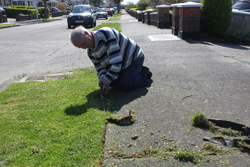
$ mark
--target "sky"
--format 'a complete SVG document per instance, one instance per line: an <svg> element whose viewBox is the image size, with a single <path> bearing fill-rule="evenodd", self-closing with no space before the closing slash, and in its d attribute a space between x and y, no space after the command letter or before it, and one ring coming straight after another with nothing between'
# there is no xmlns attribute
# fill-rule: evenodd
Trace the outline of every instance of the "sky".
<svg viewBox="0 0 250 167"><path fill-rule="evenodd" d="M136 3L140 1L138 0L122 0L124 1L120 3L125 4L129 4L129 2L131 2L135 4L138 4Z"/></svg>

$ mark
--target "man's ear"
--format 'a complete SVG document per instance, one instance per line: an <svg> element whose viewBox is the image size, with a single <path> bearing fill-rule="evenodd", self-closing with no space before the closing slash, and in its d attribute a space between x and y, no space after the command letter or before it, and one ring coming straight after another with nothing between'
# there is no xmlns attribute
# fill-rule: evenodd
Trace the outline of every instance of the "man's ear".
<svg viewBox="0 0 250 167"><path fill-rule="evenodd" d="M90 37L90 33L87 31L83 32Z"/></svg>

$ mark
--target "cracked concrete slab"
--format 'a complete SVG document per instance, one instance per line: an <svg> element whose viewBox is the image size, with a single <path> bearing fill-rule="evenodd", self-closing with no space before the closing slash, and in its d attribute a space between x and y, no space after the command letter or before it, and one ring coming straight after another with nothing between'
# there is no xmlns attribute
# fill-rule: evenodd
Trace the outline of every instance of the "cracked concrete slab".
<svg viewBox="0 0 250 167"><path fill-rule="evenodd" d="M118 115L126 116L129 110L134 110L136 119L135 124L128 126L119 126L109 123L107 124L105 145L104 152L103 166L197 166L249 166L250 162L249 154L244 153L239 150L235 150L225 155L204 156L200 162L196 164L189 162L182 162L175 159L170 155L162 154L157 154L144 157L139 157L133 158L134 155L149 149L162 151L169 154L169 148L190 149L197 153L202 149L204 142L203 137L217 135L210 131L200 128L196 128L191 125L191 118L196 113L202 113L207 117L212 117L241 123L249 126L250 111L250 107L249 103L250 99L250 69L248 65L250 61L247 55L249 55L249 49L245 46L237 46L210 44L199 41L187 40L157 41L152 42L148 37L150 35L166 35L171 34L171 29L161 29L138 22L132 24L128 22L132 17L124 13L121 20L122 33L133 39L142 49L145 55L145 66L149 67L153 74L151 86L142 88L131 92L117 92L115 110ZM222 145L217 146L226 149ZM231 135L227 138L233 138Z"/></svg>

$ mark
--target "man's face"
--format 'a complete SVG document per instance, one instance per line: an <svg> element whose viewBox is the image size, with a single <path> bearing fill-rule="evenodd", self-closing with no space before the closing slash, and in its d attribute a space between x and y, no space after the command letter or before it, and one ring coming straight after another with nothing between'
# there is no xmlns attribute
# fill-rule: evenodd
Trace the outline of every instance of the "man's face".
<svg viewBox="0 0 250 167"><path fill-rule="evenodd" d="M89 49L93 48L93 42L92 40L88 35L87 38L85 38L77 36L78 37L75 37L73 41L72 40L74 46L82 49L86 49L89 48Z"/></svg>

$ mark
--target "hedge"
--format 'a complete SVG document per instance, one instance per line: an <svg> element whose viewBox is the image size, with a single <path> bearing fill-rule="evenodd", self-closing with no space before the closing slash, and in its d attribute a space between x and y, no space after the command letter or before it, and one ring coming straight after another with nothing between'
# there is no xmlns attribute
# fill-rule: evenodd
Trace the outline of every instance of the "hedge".
<svg viewBox="0 0 250 167"><path fill-rule="evenodd" d="M26 14L32 14L32 18L36 18L36 8L30 7L30 8L29 10L26 6L26 10L25 8L14 8L4 7L4 8L6 12L7 17L12 18L16 18L16 15L21 14L19 13ZM42 7L38 8L38 14L42 14L40 15L44 14L44 9L43 7L41 8ZM48 13L49 15L49 10L47 7Z"/></svg>

